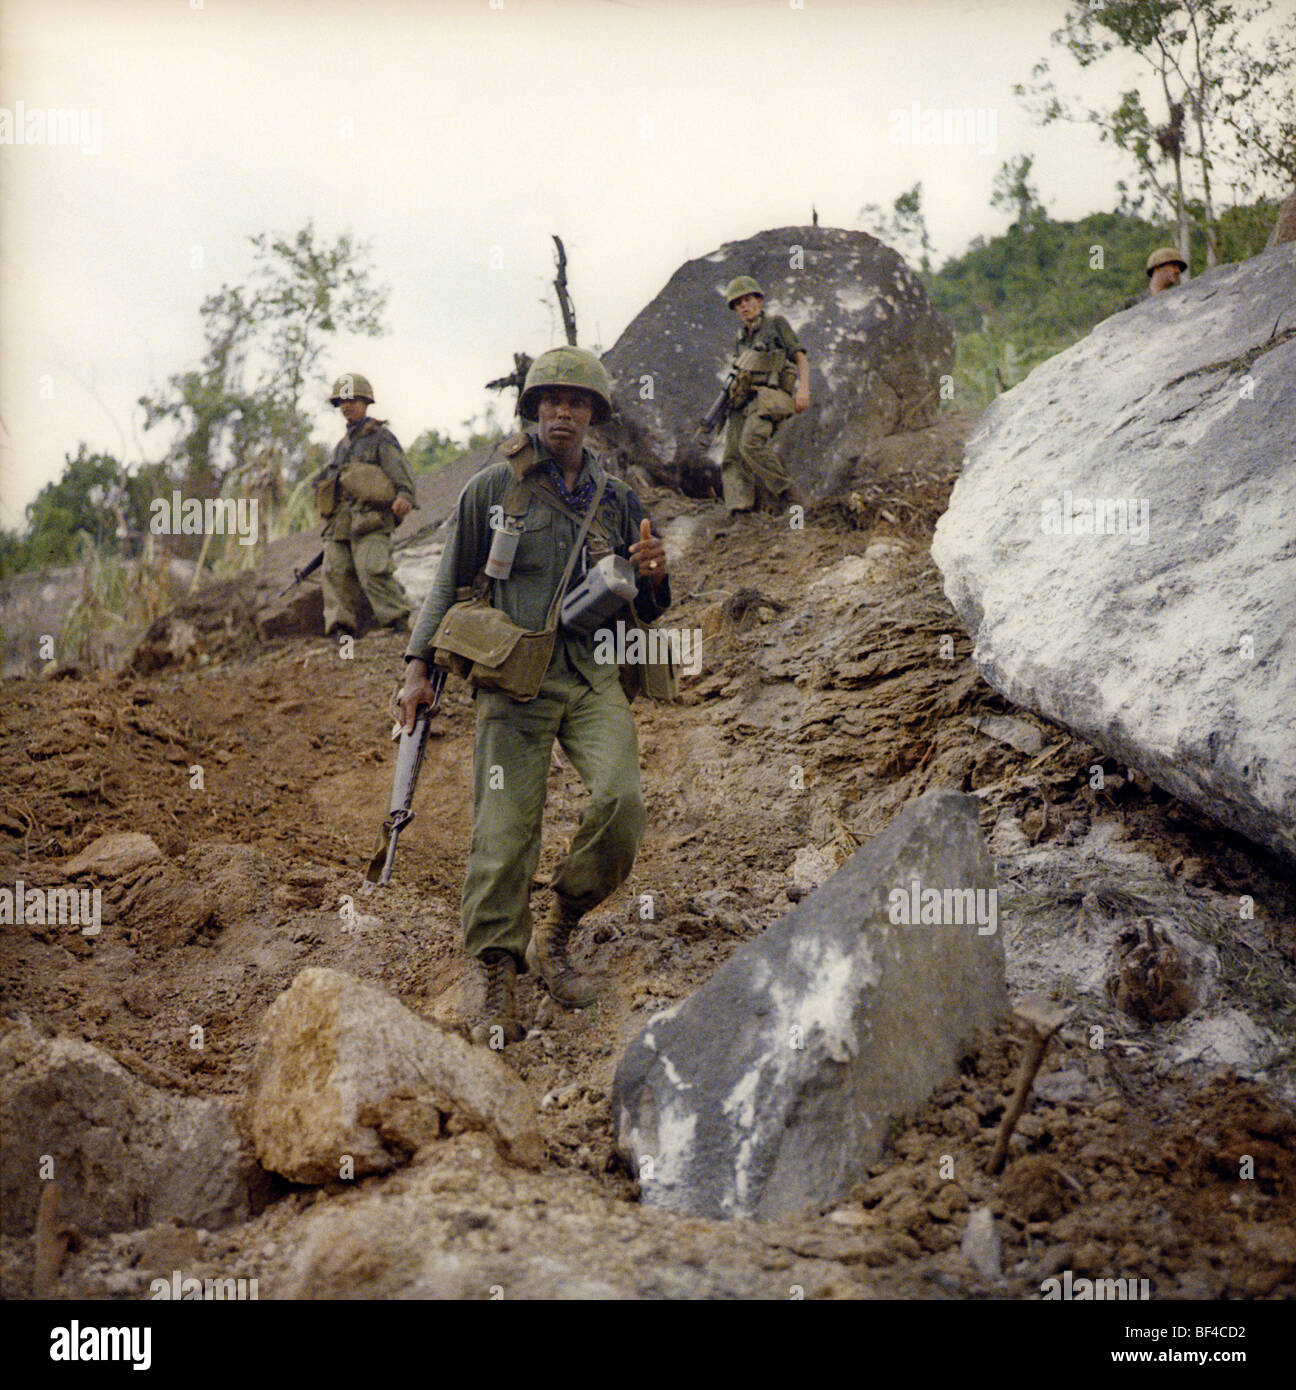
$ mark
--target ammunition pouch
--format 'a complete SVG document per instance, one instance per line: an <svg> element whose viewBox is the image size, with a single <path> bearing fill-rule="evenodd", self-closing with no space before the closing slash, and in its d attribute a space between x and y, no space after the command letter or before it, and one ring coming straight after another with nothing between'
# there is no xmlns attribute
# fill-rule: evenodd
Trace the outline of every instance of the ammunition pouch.
<svg viewBox="0 0 1296 1390"><path fill-rule="evenodd" d="M349 538L353 541L361 539L376 532L393 530L394 517L389 509L378 510L374 508L362 507L351 512L349 526Z"/></svg>
<svg viewBox="0 0 1296 1390"><path fill-rule="evenodd" d="M330 518L337 509L338 497L338 482L336 474L331 474L316 485L315 494L315 504L317 512L320 518L326 520Z"/></svg>
<svg viewBox="0 0 1296 1390"><path fill-rule="evenodd" d="M787 354L780 348L766 350L747 346L739 351L735 362L736 372L730 391L730 406L735 410L743 408L750 400L754 392L767 388L786 390L789 395L795 387L796 379L795 369L788 361ZM791 387L783 385L790 371Z"/></svg>
<svg viewBox="0 0 1296 1390"><path fill-rule="evenodd" d="M432 640L435 664L466 678L476 689L497 689L519 700L528 701L536 697L552 656L557 630L530 633L515 623L501 610L494 607L483 594L454 604L446 613Z"/></svg>
<svg viewBox="0 0 1296 1390"><path fill-rule="evenodd" d="M669 701L675 697L678 687L678 672L668 644L659 644L665 646L665 660L639 663L622 663L619 668L620 683L628 702L632 702L638 694L655 701ZM645 650L652 651L651 637L652 627L639 618L631 602L624 611L628 614L627 630L632 626L644 632Z"/></svg>
<svg viewBox="0 0 1296 1390"><path fill-rule="evenodd" d="M752 396L753 386L750 372L739 370L735 375L729 387L729 402L732 410L740 410Z"/></svg>
<svg viewBox="0 0 1296 1390"><path fill-rule="evenodd" d="M394 502L397 490L395 485L383 469L375 464L351 462L342 471L339 479L344 493L354 500L371 506L388 507Z"/></svg>
<svg viewBox="0 0 1296 1390"><path fill-rule="evenodd" d="M777 388L761 386L756 389L758 415L777 423L794 413L794 403L789 393Z"/></svg>
<svg viewBox="0 0 1296 1390"><path fill-rule="evenodd" d="M789 395L794 395L798 382L798 373L796 367L789 363L779 372L778 383L779 389Z"/></svg>
<svg viewBox="0 0 1296 1390"><path fill-rule="evenodd" d="M766 384L768 378L777 375L786 363L787 359L786 353L780 349L766 351L753 348L745 348L738 354L737 365L739 372L748 372L754 380L760 378L758 384Z"/></svg>

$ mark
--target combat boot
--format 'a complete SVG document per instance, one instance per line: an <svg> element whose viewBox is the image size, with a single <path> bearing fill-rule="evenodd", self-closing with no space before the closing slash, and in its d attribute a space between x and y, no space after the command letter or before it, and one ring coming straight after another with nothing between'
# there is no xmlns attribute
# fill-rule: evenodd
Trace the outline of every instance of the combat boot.
<svg viewBox="0 0 1296 1390"><path fill-rule="evenodd" d="M527 964L541 973L555 1001L567 1008L585 1008L597 1002L597 991L592 981L578 973L567 954L571 936L579 924L580 916L556 897L543 920L536 925L526 952Z"/></svg>
<svg viewBox="0 0 1296 1390"><path fill-rule="evenodd" d="M470 1038L476 1044L492 1045L499 1038L500 1043L520 1041L525 1034L516 1014L516 962L508 951L488 948L477 958L485 989L485 999L480 1013L470 1028Z"/></svg>

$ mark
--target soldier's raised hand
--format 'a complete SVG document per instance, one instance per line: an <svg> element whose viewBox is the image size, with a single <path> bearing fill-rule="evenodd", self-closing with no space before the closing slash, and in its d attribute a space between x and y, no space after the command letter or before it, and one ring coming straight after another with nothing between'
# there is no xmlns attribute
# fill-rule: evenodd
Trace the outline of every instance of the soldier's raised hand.
<svg viewBox="0 0 1296 1390"><path fill-rule="evenodd" d="M630 547L629 556L637 574L649 577L654 585L660 585L667 577L667 564L665 551L661 541L652 535L650 521L645 517L641 522L640 531L640 539Z"/></svg>

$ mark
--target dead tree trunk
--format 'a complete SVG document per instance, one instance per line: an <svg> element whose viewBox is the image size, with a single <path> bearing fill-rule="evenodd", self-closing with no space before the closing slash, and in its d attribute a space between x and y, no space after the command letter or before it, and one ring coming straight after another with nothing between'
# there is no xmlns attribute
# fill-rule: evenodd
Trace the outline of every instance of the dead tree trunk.
<svg viewBox="0 0 1296 1390"><path fill-rule="evenodd" d="M575 311L568 290L567 276L566 272L567 260L562 240L556 233L552 237L556 247L557 261L557 270L554 285L562 315L566 340L569 345L576 346L578 341Z"/></svg>

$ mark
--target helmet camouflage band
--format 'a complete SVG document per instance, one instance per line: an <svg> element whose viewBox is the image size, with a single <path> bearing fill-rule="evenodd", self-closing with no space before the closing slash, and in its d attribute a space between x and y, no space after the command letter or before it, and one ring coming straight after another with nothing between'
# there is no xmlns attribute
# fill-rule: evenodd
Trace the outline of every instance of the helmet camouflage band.
<svg viewBox="0 0 1296 1390"><path fill-rule="evenodd" d="M1188 271L1188 263L1178 250L1173 247L1164 247L1156 250L1149 256L1146 265L1146 273L1150 277L1157 268L1166 264L1178 264L1183 271Z"/></svg>
<svg viewBox="0 0 1296 1390"><path fill-rule="evenodd" d="M372 386L364 375L348 373L338 377L333 386L329 404L337 406L345 399L363 399L372 405L374 401Z"/></svg>
<svg viewBox="0 0 1296 1390"><path fill-rule="evenodd" d="M755 294L764 299L764 293L757 281L750 276L740 276L733 279L726 288L725 295L728 306L731 310L739 299L748 294Z"/></svg>
<svg viewBox="0 0 1296 1390"><path fill-rule="evenodd" d="M528 371L519 404L519 412L524 419L536 420L539 394L546 387L567 387L585 390L594 397L593 424L599 424L607 420L611 413L611 384L604 366L593 353L578 347L566 346L546 351L535 360Z"/></svg>

